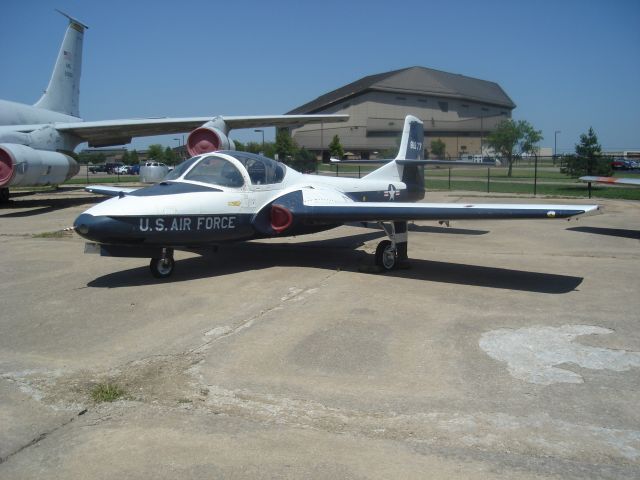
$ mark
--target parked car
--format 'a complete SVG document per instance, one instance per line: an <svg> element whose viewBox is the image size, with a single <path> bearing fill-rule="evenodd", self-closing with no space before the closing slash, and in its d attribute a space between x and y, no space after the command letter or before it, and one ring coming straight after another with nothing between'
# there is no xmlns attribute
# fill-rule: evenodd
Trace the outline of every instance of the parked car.
<svg viewBox="0 0 640 480"><path fill-rule="evenodd" d="M115 174L117 169L123 166L123 164L118 162L114 162L116 163L105 163L105 169L107 173L111 174Z"/></svg>
<svg viewBox="0 0 640 480"><path fill-rule="evenodd" d="M89 173L97 173L106 172L106 168L105 165L90 165L88 166L89 170Z"/></svg>

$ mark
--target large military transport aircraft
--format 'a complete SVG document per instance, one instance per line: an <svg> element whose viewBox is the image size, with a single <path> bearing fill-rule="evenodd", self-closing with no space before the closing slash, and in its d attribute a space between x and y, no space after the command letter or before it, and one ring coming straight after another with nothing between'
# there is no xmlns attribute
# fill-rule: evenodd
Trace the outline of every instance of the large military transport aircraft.
<svg viewBox="0 0 640 480"><path fill-rule="evenodd" d="M83 36L88 27L72 17L60 12L70 20L60 49L49 84L41 98L33 106L8 101L0 100L0 202L7 201L9 197L9 186L57 185L77 174L79 167L70 154L80 144L86 142L92 147L100 147L126 144L136 137L190 132L186 146L191 156L218 150L235 149L234 142L227 137L231 129L271 126L292 126L307 123L336 122L348 120L348 115L229 116L177 118L131 119L96 121L82 121L79 112L79 87L81 71Z"/></svg>
<svg viewBox="0 0 640 480"><path fill-rule="evenodd" d="M496 219L541 219L564 218L595 212L599 207L594 205L473 204L413 203L425 197L424 166L431 160L422 160L424 133L422 122L416 117L406 116L398 157L360 179L302 174L269 158L244 152L222 151L195 156L179 165L160 184L136 190L113 187L86 187L90 191L117 196L94 206L79 216L74 223L75 232L92 242L85 251L114 256L151 258L150 267L153 275L160 278L168 277L174 270L173 250L203 251L221 243L271 237L298 235L330 229L347 222L379 221L389 238L378 244L374 261L384 270L390 270L407 260L408 220Z"/></svg>

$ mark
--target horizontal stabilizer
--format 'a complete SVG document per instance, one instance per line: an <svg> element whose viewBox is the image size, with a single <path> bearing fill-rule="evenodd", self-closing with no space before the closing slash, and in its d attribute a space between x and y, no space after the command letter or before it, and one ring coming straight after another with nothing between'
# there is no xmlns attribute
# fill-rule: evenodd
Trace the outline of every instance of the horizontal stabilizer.
<svg viewBox="0 0 640 480"><path fill-rule="evenodd" d="M340 160L332 158L330 163L338 165L342 164L353 165L378 165L388 163L394 161L400 165L423 165L427 166L432 165L439 166L462 167L491 167L500 166L499 161L485 162L475 162L451 160L428 159L410 160L383 159L369 160Z"/></svg>
<svg viewBox="0 0 640 480"><path fill-rule="evenodd" d="M588 176L584 176L579 179L584 182L588 182L608 184L616 184L627 185L640 186L640 178L626 178L610 177Z"/></svg>
<svg viewBox="0 0 640 480"><path fill-rule="evenodd" d="M115 196L124 195L132 192L139 189L135 188L128 188L113 186L93 185L84 187L85 191L101 195L111 196Z"/></svg>

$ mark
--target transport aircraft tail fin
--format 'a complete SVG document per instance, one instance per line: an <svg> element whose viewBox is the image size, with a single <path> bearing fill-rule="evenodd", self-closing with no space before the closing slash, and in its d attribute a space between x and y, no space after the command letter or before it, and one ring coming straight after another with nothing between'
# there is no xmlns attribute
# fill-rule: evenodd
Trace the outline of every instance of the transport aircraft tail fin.
<svg viewBox="0 0 640 480"><path fill-rule="evenodd" d="M42 96L33 106L69 115L79 117L79 89L81 72L84 30L89 28L77 20L58 10L56 10L70 20L47 88Z"/></svg>

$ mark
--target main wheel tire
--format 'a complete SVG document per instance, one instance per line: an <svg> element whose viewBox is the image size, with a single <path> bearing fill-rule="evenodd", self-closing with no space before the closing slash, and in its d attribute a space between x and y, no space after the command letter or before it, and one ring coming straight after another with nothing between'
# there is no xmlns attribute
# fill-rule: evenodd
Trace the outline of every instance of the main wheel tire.
<svg viewBox="0 0 640 480"><path fill-rule="evenodd" d="M392 270L396 267L397 263L397 249L393 247L392 241L386 240L382 240L378 245L376 249L375 258L375 263L383 269L388 271Z"/></svg>
<svg viewBox="0 0 640 480"><path fill-rule="evenodd" d="M0 188L0 203L8 203L10 198L9 188Z"/></svg>
<svg viewBox="0 0 640 480"><path fill-rule="evenodd" d="M173 257L168 257L164 258L152 258L150 262L150 269L153 276L161 279L168 278L173 272L175 264Z"/></svg>

